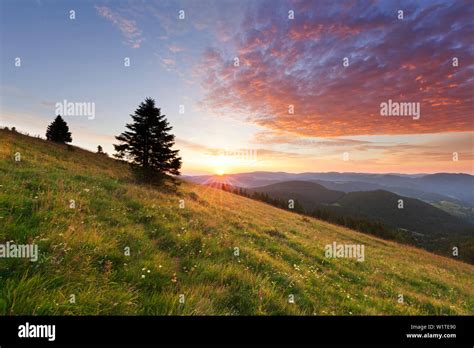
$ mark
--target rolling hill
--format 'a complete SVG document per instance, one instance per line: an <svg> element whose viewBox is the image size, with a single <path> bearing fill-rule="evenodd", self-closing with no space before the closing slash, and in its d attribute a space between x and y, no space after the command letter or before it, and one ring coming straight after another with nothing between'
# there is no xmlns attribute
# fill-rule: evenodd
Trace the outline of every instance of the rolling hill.
<svg viewBox="0 0 474 348"><path fill-rule="evenodd" d="M435 193L423 191L412 187L408 188L393 186L387 186L362 182L353 181L341 182L335 181L316 180L312 181L332 190L342 191L346 193L353 192L382 190L391 192L402 196L419 199L420 200L431 203L438 203L444 201L450 202L458 205L463 204L461 201L447 196Z"/></svg>
<svg viewBox="0 0 474 348"><path fill-rule="evenodd" d="M443 240L449 245L449 237L460 236L474 236L474 226L429 204L416 199L400 196L387 191L377 190L378 191L360 192L352 192L345 195L337 201L337 206L333 209L339 209L342 214L346 213L355 215L375 218L384 222L389 226L408 230L414 233L421 244L428 247L432 244L436 244ZM397 204L399 198L403 200L404 205L403 209L398 209Z"/></svg>
<svg viewBox="0 0 474 348"><path fill-rule="evenodd" d="M415 244L430 250L443 250L444 254L450 253L453 245L458 245L458 239L474 236L474 225L460 218L450 214L432 205L416 199L402 196L383 190L366 191L345 193L341 191L330 190L317 183L302 181L289 181L245 190L250 193L257 192L266 194L270 197L286 201L290 199L296 200L306 212L310 213L319 208L333 212L339 216L347 216L366 219L372 221L379 221L391 228L404 230L410 233ZM402 198L404 206L402 210L398 208L398 202Z"/></svg>
<svg viewBox="0 0 474 348"><path fill-rule="evenodd" d="M0 258L0 314L5 315L97 315L136 314L147 315L359 315L474 314L474 266L432 254L419 249L387 241L283 210L211 187L184 182L175 190L144 185L136 181L127 164L71 146L63 146L0 129L0 242L34 243L39 246L40 257L36 263L23 259ZM344 258L325 258L324 247L334 242L365 245L365 262ZM289 295L294 295L295 303L288 303ZM21 154L21 161L15 161L15 153ZM403 303L399 303L399 295L403 295ZM124 255L127 247L131 256Z"/></svg>
<svg viewBox="0 0 474 348"><path fill-rule="evenodd" d="M266 193L272 197L275 198L288 200L289 199L297 200L303 207L312 207L322 204L331 204L344 196L344 192L337 191L328 189L321 185L315 183L303 181L288 181L286 182L272 184L267 186L247 189L248 192L255 192Z"/></svg>

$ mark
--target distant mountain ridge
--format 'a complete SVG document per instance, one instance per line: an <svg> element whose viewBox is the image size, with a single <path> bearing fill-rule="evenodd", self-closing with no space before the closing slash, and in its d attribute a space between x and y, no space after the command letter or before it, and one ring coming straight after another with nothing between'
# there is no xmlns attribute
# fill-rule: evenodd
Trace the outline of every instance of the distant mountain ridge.
<svg viewBox="0 0 474 348"><path fill-rule="evenodd" d="M380 189L422 200L431 203L446 201L474 208L474 175L461 173L455 174L447 173L425 174L380 174L327 172L329 173L301 173L297 174L281 172L267 172L261 171L255 172L225 175L227 182L235 186L246 188L260 187L285 181L312 181L320 184L327 188L346 192L375 190ZM213 175L203 176L184 176L187 180L201 184L213 179Z"/></svg>
<svg viewBox="0 0 474 348"><path fill-rule="evenodd" d="M305 207L309 207L321 204L330 204L336 201L345 195L344 192L327 189L323 186L316 183L305 181L287 181L285 182L273 184L262 187L246 189L250 192L260 192L269 194L272 197L282 199L292 199L297 200Z"/></svg>

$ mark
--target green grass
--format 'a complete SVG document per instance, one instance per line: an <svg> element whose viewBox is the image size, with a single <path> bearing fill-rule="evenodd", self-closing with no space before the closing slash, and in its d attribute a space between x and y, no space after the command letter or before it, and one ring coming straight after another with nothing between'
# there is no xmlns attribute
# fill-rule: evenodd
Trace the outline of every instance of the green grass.
<svg viewBox="0 0 474 348"><path fill-rule="evenodd" d="M467 264L292 213L216 189L183 182L176 193L135 183L127 165L84 150L59 145L2 130L0 136L0 242L37 243L41 255L37 262L20 259L0 259L0 314L69 315L123 314L166 315L416 315L474 314L474 267ZM324 257L324 246L333 242L365 244L365 262L348 259L328 259ZM22 161L14 162L15 152L20 152ZM404 304L397 303L399 293L404 296ZM295 303L288 303L289 294L295 295ZM72 198L76 203L75 210L68 207ZM185 295L185 304L179 302L180 293ZM234 256L234 247L239 247L240 255ZM124 254L125 247L130 248L131 256ZM76 303L70 303L70 295L75 295ZM185 209L179 207L181 198L185 203Z"/></svg>

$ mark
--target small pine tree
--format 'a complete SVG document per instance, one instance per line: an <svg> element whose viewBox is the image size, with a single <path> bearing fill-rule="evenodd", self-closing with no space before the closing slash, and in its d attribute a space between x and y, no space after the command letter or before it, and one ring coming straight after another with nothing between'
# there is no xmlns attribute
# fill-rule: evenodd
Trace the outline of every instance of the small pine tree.
<svg viewBox="0 0 474 348"><path fill-rule="evenodd" d="M132 117L133 123L126 125L127 130L115 138L121 143L114 145L116 152L115 157L122 159L127 159L133 164L147 171L156 172L166 174L180 175L181 159L178 155L179 150L172 150L175 137L169 133L172 128L166 119L166 115L161 115L161 110L155 106L155 102L152 98L147 98L138 107Z"/></svg>
<svg viewBox="0 0 474 348"><path fill-rule="evenodd" d="M68 142L72 142L71 132L69 132L69 128L67 124L59 114L52 123L47 127L46 138L51 141L64 144Z"/></svg>
<svg viewBox="0 0 474 348"><path fill-rule="evenodd" d="M99 154L103 154L103 152L104 154L103 149L101 145L98 145L97 149L97 153Z"/></svg>

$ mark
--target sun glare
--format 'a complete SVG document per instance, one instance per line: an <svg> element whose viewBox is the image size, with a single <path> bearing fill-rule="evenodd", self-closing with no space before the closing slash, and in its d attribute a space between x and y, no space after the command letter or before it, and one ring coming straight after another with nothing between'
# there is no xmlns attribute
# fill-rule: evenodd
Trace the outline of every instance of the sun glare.
<svg viewBox="0 0 474 348"><path fill-rule="evenodd" d="M222 169L217 169L216 172L217 175L222 176L225 174L224 170Z"/></svg>

